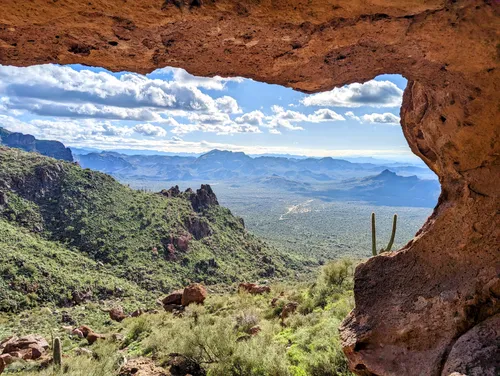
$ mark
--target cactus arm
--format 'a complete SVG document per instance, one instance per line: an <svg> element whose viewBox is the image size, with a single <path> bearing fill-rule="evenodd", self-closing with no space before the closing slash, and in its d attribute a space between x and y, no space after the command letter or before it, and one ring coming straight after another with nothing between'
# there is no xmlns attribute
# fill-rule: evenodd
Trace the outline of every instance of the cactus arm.
<svg viewBox="0 0 500 376"><path fill-rule="evenodd" d="M393 224L391 236L389 243L386 249L385 248L385 252L390 252L392 248L394 242L397 226L397 214L394 214L393 220Z"/></svg>
<svg viewBox="0 0 500 376"><path fill-rule="evenodd" d="M371 222L372 240L372 252L373 256L375 256L377 255L376 242L376 229L375 214L376 213L372 212L371 218Z"/></svg>
<svg viewBox="0 0 500 376"><path fill-rule="evenodd" d="M58 368L61 366L62 362L62 350L61 341L59 337L56 337L53 342L53 358L54 366Z"/></svg>

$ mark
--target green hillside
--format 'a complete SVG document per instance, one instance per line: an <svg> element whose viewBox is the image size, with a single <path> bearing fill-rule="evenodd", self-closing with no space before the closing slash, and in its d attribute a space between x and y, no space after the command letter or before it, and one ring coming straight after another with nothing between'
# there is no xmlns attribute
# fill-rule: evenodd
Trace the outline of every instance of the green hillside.
<svg viewBox="0 0 500 376"><path fill-rule="evenodd" d="M67 294L76 289L92 289L94 300L109 295L110 286L121 285L120 290L143 297L163 293L192 281L213 284L282 276L285 262L293 267L289 260L280 259L267 245L247 232L241 220L233 216L229 210L213 203L210 187L169 197L164 195L133 190L119 183L108 175L82 168L74 164L15 149L0 147L0 231L0 242L2 262L2 293L13 301L12 306L6 302L1 309L20 309L19 305L48 301L61 304ZM50 274L56 283L38 292L29 292L22 279L33 283L32 275L47 278ZM10 283L8 276L16 276L16 283Z"/></svg>

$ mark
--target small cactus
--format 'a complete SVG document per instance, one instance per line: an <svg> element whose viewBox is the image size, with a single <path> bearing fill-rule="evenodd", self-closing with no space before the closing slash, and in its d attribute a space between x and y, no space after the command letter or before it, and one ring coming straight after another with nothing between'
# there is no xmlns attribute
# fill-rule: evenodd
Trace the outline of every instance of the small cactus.
<svg viewBox="0 0 500 376"><path fill-rule="evenodd" d="M56 337L53 342L53 358L54 364L56 368L60 368L62 363L62 350L61 341L59 337Z"/></svg>
<svg viewBox="0 0 500 376"><path fill-rule="evenodd" d="M394 242L397 226L397 214L394 214L393 221L392 231L391 235L390 240L387 247L385 249L383 248L377 253L379 254L391 251ZM375 213L372 213L371 217L372 225L372 252L373 256L377 256L376 241L376 228Z"/></svg>

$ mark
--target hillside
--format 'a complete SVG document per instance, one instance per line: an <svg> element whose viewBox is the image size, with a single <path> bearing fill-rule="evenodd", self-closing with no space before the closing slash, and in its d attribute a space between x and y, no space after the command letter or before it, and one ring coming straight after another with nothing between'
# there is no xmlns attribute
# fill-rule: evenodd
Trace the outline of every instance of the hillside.
<svg viewBox="0 0 500 376"><path fill-rule="evenodd" d="M218 205L217 198L208 185L196 191L181 192L175 189L165 190L160 193L150 193L133 190L119 183L109 176L98 172L82 169L78 165L15 149L0 147L0 212L2 231L2 248L15 243L8 238L18 239L23 245L1 255L6 259L2 264L7 274L24 275L29 281L28 274L20 271L17 259L32 257L33 249L40 249L40 255L56 254L73 267L77 264L102 265L117 281L123 281L130 285L129 292L137 288L144 295L166 292L191 280L211 284L278 276L284 273L283 261L264 243L247 232L241 219L234 217L229 210ZM56 296L43 292L34 301L60 302ZM61 291L72 290L67 283L54 275L56 289L59 282ZM83 273L89 277L83 280L98 280L91 267ZM74 275L77 280L82 280L69 269L64 268L57 272ZM92 286L95 299L101 298L104 293ZM38 269L33 273L42 273L33 260L25 261ZM8 297L21 304L13 292L8 292ZM16 290L16 286L2 287L2 294L6 294L5 289ZM69 253L74 253L78 259L70 262ZM32 247L25 244L36 244Z"/></svg>
<svg viewBox="0 0 500 376"><path fill-rule="evenodd" d="M15 132L11 132L1 127L0 128L0 145L2 144L8 147L21 149L26 151L37 152L43 155L72 162L73 160L73 156L71 150L65 147L61 142L50 140L37 140L34 136Z"/></svg>

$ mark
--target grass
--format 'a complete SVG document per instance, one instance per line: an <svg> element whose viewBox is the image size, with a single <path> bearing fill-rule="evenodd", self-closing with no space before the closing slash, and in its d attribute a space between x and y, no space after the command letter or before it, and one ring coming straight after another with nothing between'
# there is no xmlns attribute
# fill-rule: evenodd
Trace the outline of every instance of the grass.
<svg viewBox="0 0 500 376"><path fill-rule="evenodd" d="M189 306L181 317L165 312L157 314L146 314L138 318L125 319L122 323L108 322L90 305L88 309L83 310L79 307L70 308L70 314L75 316L84 311L88 314L86 323L96 328L103 333L122 333L124 338L119 343L108 340L88 348L95 352L93 357L77 355L76 349L84 345L84 341L69 336L60 329L53 315L39 311L29 311L23 320L30 323L31 330L46 335L53 332L62 337L65 357L63 361L64 366L59 372L52 369L38 370L25 363L14 364L8 370L21 370L24 375L117 375L121 358L150 357L159 365L167 368L171 353L181 354L197 363L211 376L351 376L342 352L337 329L342 319L353 308L352 275L352 261L340 261L326 264L315 280L309 283L283 284L272 285L271 293L257 296L243 293L210 294L204 306ZM276 297L280 303L297 302L299 308L282 323L277 309L271 305L271 300ZM18 324L6 320L0 327L8 327L12 331L18 331ZM255 325L260 326L260 332L253 336L248 334ZM345 275L345 279L330 278L332 276Z"/></svg>

